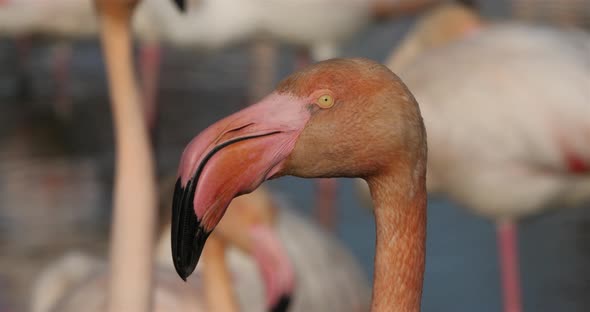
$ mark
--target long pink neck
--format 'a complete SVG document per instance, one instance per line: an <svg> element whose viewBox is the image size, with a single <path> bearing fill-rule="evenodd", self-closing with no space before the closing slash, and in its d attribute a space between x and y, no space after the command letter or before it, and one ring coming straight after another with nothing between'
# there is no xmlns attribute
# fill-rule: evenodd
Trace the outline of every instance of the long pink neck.
<svg viewBox="0 0 590 312"><path fill-rule="evenodd" d="M132 66L130 23L132 11L132 0L100 0L96 2L101 24L101 39L106 60L109 87L111 98L116 144L116 167L113 200L113 221L111 239L109 293L106 311L119 311L140 312L152 310L153 260L153 235L156 218L156 201L155 166L150 144L147 126L142 111Z"/></svg>
<svg viewBox="0 0 590 312"><path fill-rule="evenodd" d="M422 289L425 258L426 219L426 193L423 177L416 177L410 173L406 180L399 176L383 176L369 180L372 195L375 209L376 231L376 250L372 306L371 311L420 311Z"/></svg>

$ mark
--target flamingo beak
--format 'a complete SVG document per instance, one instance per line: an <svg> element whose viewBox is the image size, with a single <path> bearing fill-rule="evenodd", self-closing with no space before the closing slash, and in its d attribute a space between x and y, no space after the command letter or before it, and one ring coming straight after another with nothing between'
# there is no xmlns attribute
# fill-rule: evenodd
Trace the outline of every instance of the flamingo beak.
<svg viewBox="0 0 590 312"><path fill-rule="evenodd" d="M186 0L173 0L177 7L181 12L186 12Z"/></svg>
<svg viewBox="0 0 590 312"><path fill-rule="evenodd" d="M283 295L279 300L277 304L271 308L271 312L283 312L287 311L289 306L290 306L291 298L289 295Z"/></svg>
<svg viewBox="0 0 590 312"><path fill-rule="evenodd" d="M232 199L237 196L252 192L265 180L281 175L281 171L285 161L293 149L297 139L310 117L310 113L303 100L292 96L274 93L261 101L214 124L206 129L188 144L183 153L179 167L179 178L176 184L173 201L172 228L172 250L173 260L177 273L185 280L195 269L208 236L221 219Z"/></svg>
<svg viewBox="0 0 590 312"><path fill-rule="evenodd" d="M257 263L265 284L267 307L273 312L287 311L295 288L295 271L286 251L281 243L277 233L273 229L266 225L258 224L250 228L250 234L255 243L254 245L253 256Z"/></svg>

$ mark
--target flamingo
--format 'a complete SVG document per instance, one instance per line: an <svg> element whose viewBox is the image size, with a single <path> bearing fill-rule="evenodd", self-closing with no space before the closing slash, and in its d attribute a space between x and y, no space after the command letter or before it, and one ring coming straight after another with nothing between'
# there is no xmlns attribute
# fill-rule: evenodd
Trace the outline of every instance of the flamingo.
<svg viewBox="0 0 590 312"><path fill-rule="evenodd" d="M107 289L107 299L106 307L108 311L149 311L152 306L153 274L152 256L154 248L152 242L156 216L156 191L154 161L150 146L147 124L144 120L132 68L130 35L131 17L138 0L96 0L95 4L98 15L101 39L105 56L114 123L116 143L116 165L113 210L113 220ZM132 196L132 194L141 194L141 196Z"/></svg>
<svg viewBox="0 0 590 312"><path fill-rule="evenodd" d="M174 209L184 217L177 231L172 231L173 240L179 240L181 248L173 248L173 260L180 276L185 279L194 270L207 237L219 222L233 197L253 191L265 180L285 175L292 175L306 178L325 177L361 177L368 181L375 205L376 237L377 246L371 311L419 311L423 280L425 252L426 200L426 135L419 108L413 96L400 79L384 66L370 60L358 59L333 59L314 64L291 75L281 82L273 92L259 102L210 126L188 144L181 157L177 187L173 202Z"/></svg>
<svg viewBox="0 0 590 312"><path fill-rule="evenodd" d="M181 13L165 0L145 0L138 9L138 14L134 22L135 29L138 33L152 36L181 47L198 47L213 50L259 37L264 37L306 48L313 60L317 61L331 58L340 54L340 45L369 24L375 18L412 14L442 1L440 0L349 0L343 1L323 0L291 1L267 1L205 0L185 5L184 0L178 0L186 9L185 15Z"/></svg>
<svg viewBox="0 0 590 312"><path fill-rule="evenodd" d="M231 208L211 236L222 247L225 254L205 259L204 266L198 266L199 274L187 280L189 286L185 287L171 279L171 251L170 223L161 223L156 251L156 284L155 304L157 310L166 310L171 303L185 306L180 311L205 311L204 307L217 311L236 311L216 309L211 307L221 307L228 299L232 306L240 306L242 311L283 311L289 305L289 311L324 311L333 309L340 311L361 311L367 309L369 292L366 281L354 259L332 239L324 235L303 219L285 209L278 211L274 207L285 205L262 186L254 192L240 197L231 203ZM32 298L32 312L63 311L96 311L105 298L105 262L78 252L70 252L48 266L37 279ZM175 180L167 180L161 185L162 197L160 213L167 215L169 211L169 199L173 193ZM262 288L256 275L261 275L267 299L262 296ZM349 285L333 291L326 285ZM222 277L229 274L233 276L231 280L217 276L224 271ZM216 294L221 294L222 298L215 298Z"/></svg>
<svg viewBox="0 0 590 312"><path fill-rule="evenodd" d="M337 49L338 44L349 37L368 24L370 15L370 2L362 0L353 0L341 2L337 10L333 10L333 2L324 0L320 1L291 2L285 1L269 1L265 2L225 0L219 1L200 1L197 6L187 8L186 14L180 14L171 4L161 0L146 0L139 9L138 15L134 23L138 33L149 33L177 46L198 47L209 49L217 49L265 34L284 42L310 47L311 53L316 59L330 57ZM328 10L332 14L325 14Z"/></svg>
<svg viewBox="0 0 590 312"><path fill-rule="evenodd" d="M448 44L453 41L458 40L477 33L486 23L475 11L468 6L456 3L447 3L435 7L423 16L404 38L399 45L389 57L386 64L392 71L397 72L410 65L419 54L431 51Z"/></svg>
<svg viewBox="0 0 590 312"><path fill-rule="evenodd" d="M448 3L437 6L422 16L389 56L386 61L387 66L394 72L402 72L404 68L408 67L420 55L444 46L452 42L476 33L485 26L486 22L472 9L466 5L454 3ZM368 208L372 205L368 185L361 179L357 179L357 186L359 195Z"/></svg>
<svg viewBox="0 0 590 312"><path fill-rule="evenodd" d="M495 221L496 225L504 307L505 311L522 311L519 280L516 221L543 211L558 204L571 205L590 198L590 150L587 145L590 130L587 86L590 82L587 56L590 52L590 38L586 33L533 27L517 24L492 24L478 23L471 17L465 19L465 24L458 23L453 36L447 36L452 42L428 40L439 35L440 26L445 20L442 10L431 15L439 18L421 23L405 43L414 43L412 50L403 45L399 51L412 51L403 55L394 52L386 63L404 79L420 103L429 136L428 191L434 193L443 193L474 212ZM445 15L457 22L456 15ZM449 71L453 73L452 83L448 78Z"/></svg>
<svg viewBox="0 0 590 312"><path fill-rule="evenodd" d="M107 293L106 289L108 276L106 263L85 254L73 251L68 253L48 266L39 276L34 286L31 311L36 312L63 311L104 311ZM204 251L204 269L200 277L188 285L173 278L173 272L160 266L154 270L155 283L154 296L154 311L206 311L210 310L221 311L238 311L230 281L231 276L224 263L224 243L217 238L212 237L213 244Z"/></svg>
<svg viewBox="0 0 590 312"><path fill-rule="evenodd" d="M287 201L263 186L250 194L241 196L231 203L226 215L212 234L230 238L233 234L232 247L228 251L228 261L231 271L237 275L234 285L244 311L261 311L264 307L281 306L277 303L291 301L289 311L364 311L368 308L369 290L367 281L359 266L351 254L334 239L303 218L292 212ZM278 296L280 288L271 284L272 280L279 280L279 278L265 275L269 269L278 266L269 266L269 256L259 255L258 250L267 245L270 252L283 245L288 250L288 257L296 270L290 274L284 264L278 267L283 273L274 274L279 277L293 275L295 285L288 288L287 296ZM161 263L173 264L171 253L171 224L167 224L159 240L158 258ZM253 295L253 289L260 289L258 285L252 284L252 280L257 280L250 257L244 257L244 252L258 259L256 264L265 282L267 304L263 305L258 296ZM282 287L289 286L293 282L286 281ZM335 289L330 285L347 285ZM169 196L162 197L168 199L173 196L171 191ZM175 183L170 183L171 189L175 188ZM266 229L261 228L261 224L266 224ZM286 257L277 255L278 260Z"/></svg>
<svg viewBox="0 0 590 312"><path fill-rule="evenodd" d="M265 195L253 194L235 203L243 209L235 209L236 213L228 214L228 218L222 223L212 237L215 242L212 248L208 245L205 253L207 257L198 279L192 279L186 286L172 279L173 273L162 256L158 256L154 270L156 278L155 285L155 311L166 311L172 309L183 311L204 311L208 309L218 311L237 311L238 301L235 297L233 284L230 280L230 269L226 264L225 250L228 245L245 246L244 251L256 258L267 289L267 299L271 311L278 311L287 307L293 290L294 278L292 266L283 248L267 225L269 221L268 209L260 205L260 197ZM33 295L33 312L62 311L99 311L104 304L106 293L106 266L104 262L77 252L70 252L49 266L41 274L36 283ZM257 286L256 279L242 271L254 271L251 266L234 266L232 271L236 271L243 281L235 291L251 301L256 297ZM169 254L169 235L162 235L158 248L158 254ZM193 292L200 297L190 296Z"/></svg>

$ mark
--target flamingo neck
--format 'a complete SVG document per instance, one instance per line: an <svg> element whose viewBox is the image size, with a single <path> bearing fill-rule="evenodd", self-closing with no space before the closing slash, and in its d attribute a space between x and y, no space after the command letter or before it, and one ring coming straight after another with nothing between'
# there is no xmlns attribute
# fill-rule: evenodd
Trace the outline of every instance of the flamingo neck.
<svg viewBox="0 0 590 312"><path fill-rule="evenodd" d="M224 243L214 235L209 240L203 252L203 257L204 267L202 273L207 304L210 311L225 312L232 312L239 311L239 305L236 299L232 285L231 274L226 263L226 247Z"/></svg>
<svg viewBox="0 0 590 312"><path fill-rule="evenodd" d="M152 287L153 229L155 224L156 201L155 166L151 151L147 126L144 119L132 66L131 39L129 23L134 1L100 0L96 2L101 24L101 39L106 62L113 117L116 146L116 165L113 206L113 217L111 239L109 293L107 311L150 311L152 307Z"/></svg>
<svg viewBox="0 0 590 312"><path fill-rule="evenodd" d="M413 173L408 173L405 180L403 175L385 176L368 180L375 208L376 234L376 250L372 306L371 311L420 311L425 257L426 220L426 192L424 180L424 172L419 172L418 177Z"/></svg>

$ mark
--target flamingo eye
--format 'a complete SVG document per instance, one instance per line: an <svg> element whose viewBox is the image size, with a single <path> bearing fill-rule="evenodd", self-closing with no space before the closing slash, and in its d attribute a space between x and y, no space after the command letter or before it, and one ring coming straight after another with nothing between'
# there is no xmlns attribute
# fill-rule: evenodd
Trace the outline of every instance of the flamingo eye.
<svg viewBox="0 0 590 312"><path fill-rule="evenodd" d="M334 104L334 99L331 95L327 94L324 94L317 98L316 103L322 108L329 108L333 106Z"/></svg>

